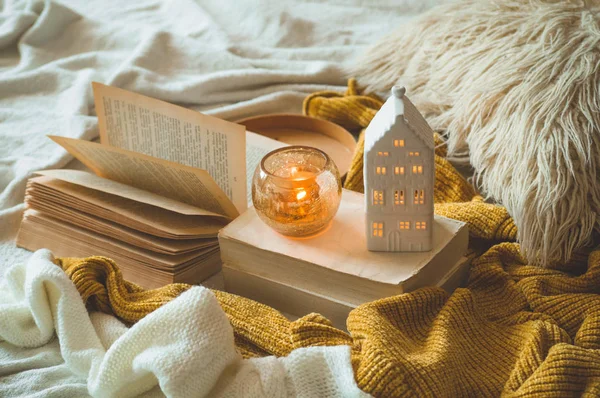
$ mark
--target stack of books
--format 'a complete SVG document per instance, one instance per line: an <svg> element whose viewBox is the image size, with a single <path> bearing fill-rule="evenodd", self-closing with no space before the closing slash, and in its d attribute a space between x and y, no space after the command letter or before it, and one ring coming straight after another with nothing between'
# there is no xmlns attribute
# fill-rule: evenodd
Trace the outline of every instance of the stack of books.
<svg viewBox="0 0 600 398"><path fill-rule="evenodd" d="M339 211L328 229L314 237L304 238L291 238L280 235L264 224L252 207L220 231L219 238L225 287L227 291L259 301L294 317L300 317L312 312L318 312L329 318L338 327L343 328L348 314L352 309L363 303L411 291L424 286L440 286L451 291L463 281L469 264L465 256L468 243L468 229L465 223L438 216L434 219L433 248L430 252L372 252L367 250L364 220L364 195L344 190Z"/></svg>

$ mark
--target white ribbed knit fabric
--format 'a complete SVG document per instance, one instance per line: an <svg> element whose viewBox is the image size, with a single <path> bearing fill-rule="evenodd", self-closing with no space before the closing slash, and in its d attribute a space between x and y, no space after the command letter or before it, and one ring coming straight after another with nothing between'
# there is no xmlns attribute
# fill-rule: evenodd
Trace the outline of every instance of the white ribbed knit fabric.
<svg viewBox="0 0 600 398"><path fill-rule="evenodd" d="M203 287L194 287L129 328L112 316L101 314L89 315L75 287L61 269L53 264L51 252L43 250L35 253L28 263L9 268L0 289L0 396L80 396L86 393L100 397L160 396L179 397L368 397L356 386L350 361L350 349L346 346L298 349L286 358L271 357L245 360L235 351L232 328L212 293Z"/></svg>

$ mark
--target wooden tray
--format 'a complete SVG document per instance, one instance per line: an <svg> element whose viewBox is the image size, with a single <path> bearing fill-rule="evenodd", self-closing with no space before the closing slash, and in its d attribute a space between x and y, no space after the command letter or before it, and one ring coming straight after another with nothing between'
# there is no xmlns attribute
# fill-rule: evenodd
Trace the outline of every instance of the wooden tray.
<svg viewBox="0 0 600 398"><path fill-rule="evenodd" d="M327 153L334 161L342 176L348 172L356 145L356 141L352 134L341 126L328 121L312 118L307 116L292 114L270 114L246 118L236 122L246 126L246 130L292 145L303 145L315 147Z"/></svg>

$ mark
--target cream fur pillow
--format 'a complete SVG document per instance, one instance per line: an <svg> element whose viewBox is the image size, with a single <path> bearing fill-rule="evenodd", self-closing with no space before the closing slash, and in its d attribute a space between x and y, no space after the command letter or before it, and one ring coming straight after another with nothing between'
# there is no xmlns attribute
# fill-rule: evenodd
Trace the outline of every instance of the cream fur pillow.
<svg viewBox="0 0 600 398"><path fill-rule="evenodd" d="M456 161L470 162L475 169L476 179L484 193L505 206L516 222L522 249L531 263L547 265L554 260L566 260L574 250L590 243L593 230L598 227L600 204L600 35L598 2L571 1L501 0L492 1L466 0L434 8L401 28L372 48L351 72L361 84L374 91L387 91L394 84L403 84L413 101L435 130L446 132L450 156Z"/></svg>

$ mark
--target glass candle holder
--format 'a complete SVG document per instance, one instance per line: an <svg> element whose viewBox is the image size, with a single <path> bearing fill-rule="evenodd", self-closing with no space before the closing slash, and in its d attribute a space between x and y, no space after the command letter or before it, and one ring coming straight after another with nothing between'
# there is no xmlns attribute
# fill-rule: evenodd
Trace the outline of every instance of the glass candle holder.
<svg viewBox="0 0 600 398"><path fill-rule="evenodd" d="M289 146L272 151L265 156L255 170L252 186L252 200L257 213L264 222L276 231L284 235L298 237L315 234L327 227L339 208L342 193L340 176L336 165L322 150L305 146Z"/></svg>

